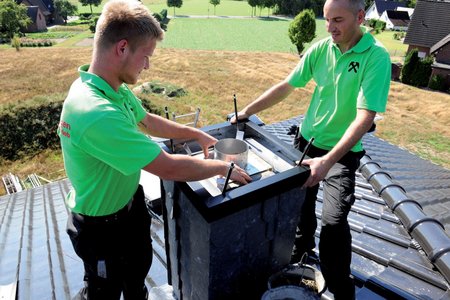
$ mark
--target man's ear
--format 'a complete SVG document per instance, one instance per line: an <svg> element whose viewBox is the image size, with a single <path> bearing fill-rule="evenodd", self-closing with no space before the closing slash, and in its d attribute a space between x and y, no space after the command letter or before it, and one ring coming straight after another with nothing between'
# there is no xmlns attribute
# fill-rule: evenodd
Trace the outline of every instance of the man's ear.
<svg viewBox="0 0 450 300"><path fill-rule="evenodd" d="M129 45L127 40L125 39L123 39L116 43L116 48L115 46L116 53L118 56L122 56L122 55L126 54L129 49Z"/></svg>
<svg viewBox="0 0 450 300"><path fill-rule="evenodd" d="M365 15L365 11L361 9L361 10L358 11L357 18L357 19L360 26L364 21Z"/></svg>

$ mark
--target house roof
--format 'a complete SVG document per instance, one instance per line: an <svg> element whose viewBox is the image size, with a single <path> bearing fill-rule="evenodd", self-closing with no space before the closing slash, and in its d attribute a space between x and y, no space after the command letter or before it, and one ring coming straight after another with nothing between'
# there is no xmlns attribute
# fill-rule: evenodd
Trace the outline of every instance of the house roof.
<svg viewBox="0 0 450 300"><path fill-rule="evenodd" d="M27 6L37 6L45 16L47 16L51 14L49 7L42 1L44 0L18 0L19 5L20 4L23 4Z"/></svg>
<svg viewBox="0 0 450 300"><path fill-rule="evenodd" d="M435 44L431 47L430 52L432 54L440 49L449 43L450 43L450 32L449 34Z"/></svg>
<svg viewBox="0 0 450 300"><path fill-rule="evenodd" d="M379 15L381 16L386 10L394 10L398 7L406 7L406 3L405 2L397 1L391 1L379 0L375 0L374 3L375 6Z"/></svg>
<svg viewBox="0 0 450 300"><path fill-rule="evenodd" d="M38 6L28 6L27 9L27 14L30 19L31 19L32 23L36 23L37 18L38 14L39 8Z"/></svg>
<svg viewBox="0 0 450 300"><path fill-rule="evenodd" d="M410 18L408 12L404 11L390 10L386 10L386 13L389 19L404 20L410 20Z"/></svg>
<svg viewBox="0 0 450 300"><path fill-rule="evenodd" d="M360 170L357 174L356 200L349 215L353 241L352 273L355 277L358 288L356 299L389 299L402 297L408 299L449 299L450 265L450 171L426 161L368 133L363 140L368 156L363 157ZM82 285L83 266L81 261L75 254L65 229L68 212L64 204L64 198L71 187L70 181L66 179L35 188L0 197L0 299L5 295L15 295L17 286L18 299L45 299L52 295L56 299L69 299L74 297ZM150 286L159 286L168 282L164 246L164 235L161 220L155 214L152 226L154 257L152 266L146 282ZM291 125L300 123L302 118L298 117L266 126L265 129L286 143L292 144L292 136L287 134ZM316 207L316 216L321 221L322 194L320 190ZM318 240L321 225L315 233Z"/></svg>
<svg viewBox="0 0 450 300"><path fill-rule="evenodd" d="M406 11L400 11L390 10L386 10L385 12L387 16L394 26L403 26L407 27L408 26L410 22L410 18L408 12Z"/></svg>
<svg viewBox="0 0 450 300"><path fill-rule="evenodd" d="M415 10L404 41L405 44L413 45L430 48L450 33L450 1L433 1L419 0L416 5Z"/></svg>

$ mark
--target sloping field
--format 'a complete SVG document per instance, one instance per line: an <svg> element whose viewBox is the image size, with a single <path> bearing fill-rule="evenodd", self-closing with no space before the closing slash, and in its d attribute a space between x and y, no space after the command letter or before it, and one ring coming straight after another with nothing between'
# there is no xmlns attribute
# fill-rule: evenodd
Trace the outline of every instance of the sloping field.
<svg viewBox="0 0 450 300"><path fill-rule="evenodd" d="M201 124L206 125L225 121L225 115L233 110L232 95L237 94L239 108L250 102L273 84L284 79L297 62L298 56L286 53L247 52L189 50L157 49L151 63L151 69L143 73L139 84L155 80L180 86L188 90L188 95L172 101L155 95L149 98L159 106L168 106L170 110L179 113L192 111L197 107L201 108ZM378 123L377 135L396 145L403 147L450 169L450 95L406 86L396 82L392 82L388 108L383 120ZM91 48L84 47L76 49L56 48L23 48L20 52L10 49L0 49L0 105L25 103L34 97L59 97L63 99L73 80L77 78L77 66L90 62ZM258 115L267 123L277 122L304 113L314 86L311 82L306 88L295 91L288 99L271 109ZM14 163L2 161L0 165L0 174L10 171L19 174L28 174L34 171L44 176L62 168L62 160L58 153L46 153L42 156Z"/></svg>

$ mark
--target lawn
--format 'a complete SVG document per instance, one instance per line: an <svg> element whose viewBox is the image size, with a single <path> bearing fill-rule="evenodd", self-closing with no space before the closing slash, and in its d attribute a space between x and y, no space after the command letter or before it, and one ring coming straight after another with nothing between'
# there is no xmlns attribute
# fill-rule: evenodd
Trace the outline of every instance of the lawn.
<svg viewBox="0 0 450 300"><path fill-rule="evenodd" d="M182 8L175 8L175 15L187 15L214 16L214 7L206 0L183 0ZM220 5L216 5L216 16L251 16L251 7L249 6L247 1L222 0ZM169 8L167 5L167 1L161 0L143 0L142 2L148 6L151 11L155 12L159 12L163 9L168 9L168 14L173 16L173 8ZM71 2L78 6L78 13L90 13L90 9L89 6L81 6L80 2L75 0ZM97 7L93 7L93 13L100 13L103 5L107 1L103 1L101 5ZM258 8L257 15L267 16L268 10L263 8L260 12Z"/></svg>
<svg viewBox="0 0 450 300"><path fill-rule="evenodd" d="M171 19L165 39L160 47L166 48L208 50L258 51L267 52L281 52L296 53L296 48L291 42L288 35L288 27L291 20L270 19L218 19L214 18L204 19L182 18ZM317 20L317 39L326 36L323 20Z"/></svg>
<svg viewBox="0 0 450 300"><path fill-rule="evenodd" d="M395 31L384 31L380 33L375 35L375 38L379 40L389 51L392 60L394 61L398 61L398 58L402 58L401 62L402 60L403 62L403 57L404 57L408 47L408 45L402 43L404 42L397 40L396 41L393 37Z"/></svg>

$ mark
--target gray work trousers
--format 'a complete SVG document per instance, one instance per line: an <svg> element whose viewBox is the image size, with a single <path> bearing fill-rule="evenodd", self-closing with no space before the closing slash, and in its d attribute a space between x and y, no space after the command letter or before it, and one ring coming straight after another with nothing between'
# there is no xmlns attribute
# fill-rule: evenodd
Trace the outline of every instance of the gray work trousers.
<svg viewBox="0 0 450 300"><path fill-rule="evenodd" d="M355 200L354 194L355 186L355 172L359 166L359 162L364 152L355 153L349 152L331 168L323 181L323 200L319 248L321 269L329 290L334 294L335 299L353 299L355 290L354 283L350 276L351 252L351 237L350 228L347 219L348 214ZM315 207L319 185L306 189L306 196L297 228L294 250L298 253L311 252L315 245L314 235L316 230L317 224L315 213ZM319 157L325 155L328 151L312 146L308 153L308 157ZM295 139L295 146L302 152L307 142L301 137Z"/></svg>

